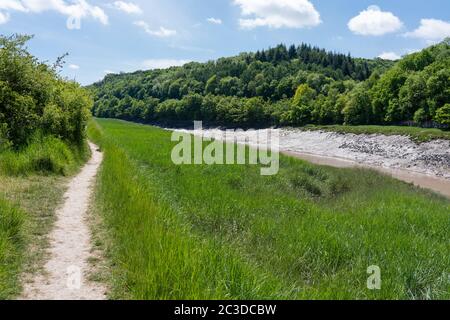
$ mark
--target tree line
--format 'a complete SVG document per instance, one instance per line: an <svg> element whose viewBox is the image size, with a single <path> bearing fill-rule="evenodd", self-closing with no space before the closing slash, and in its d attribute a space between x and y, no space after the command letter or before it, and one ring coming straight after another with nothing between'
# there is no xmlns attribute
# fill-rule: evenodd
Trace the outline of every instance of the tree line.
<svg viewBox="0 0 450 320"><path fill-rule="evenodd" d="M91 86L95 99L93 110L94 116L151 122L176 122L201 120L214 124L230 126L276 126L316 124L347 124L351 125L372 124L408 124L449 126L450 119L450 39L441 43L409 55L398 61L355 59L350 56L326 51L305 44L287 47L283 45L254 53L243 53L237 56L204 63L189 63L183 66L162 70L140 71L128 74L109 75L102 81Z"/></svg>

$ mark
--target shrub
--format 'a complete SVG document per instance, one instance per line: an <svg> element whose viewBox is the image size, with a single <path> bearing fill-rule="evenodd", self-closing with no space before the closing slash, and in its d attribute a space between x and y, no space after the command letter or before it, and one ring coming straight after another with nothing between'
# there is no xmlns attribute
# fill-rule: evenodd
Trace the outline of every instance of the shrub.
<svg viewBox="0 0 450 320"><path fill-rule="evenodd" d="M439 123L443 125L449 125L450 127L450 104L448 103L441 107L443 108L438 109L436 113L435 120Z"/></svg>
<svg viewBox="0 0 450 320"><path fill-rule="evenodd" d="M57 138L50 136L35 135L30 144L26 147L18 151L9 149L0 154L0 174L15 176L26 176L34 173L45 174L52 174L67 175L74 171L78 164L84 160L87 154L85 146L71 146Z"/></svg>
<svg viewBox="0 0 450 320"><path fill-rule="evenodd" d="M81 144L84 138L84 132L90 109L92 105L92 99L78 84L64 80L58 74L57 69L62 62L59 58L55 66L49 66L44 63L40 62L27 51L25 44L32 37L15 35L9 38L0 36L0 139L5 143L11 144L17 149L27 145L34 134L39 131L59 137L72 143Z"/></svg>

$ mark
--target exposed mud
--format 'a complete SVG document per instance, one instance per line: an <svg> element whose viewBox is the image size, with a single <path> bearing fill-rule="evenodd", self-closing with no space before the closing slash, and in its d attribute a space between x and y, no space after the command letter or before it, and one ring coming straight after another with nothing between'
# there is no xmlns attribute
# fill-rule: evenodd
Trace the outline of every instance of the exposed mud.
<svg viewBox="0 0 450 320"><path fill-rule="evenodd" d="M377 170L404 181L411 182L423 187L428 188L450 197L450 140L436 140L419 144L413 141L409 137L396 135L388 136L379 134L369 135L348 134L320 131L305 131L297 129L275 129L279 132L280 140L279 151L319 164L341 167L348 167L361 166ZM231 136L228 132L225 140L257 146L258 142L266 145L264 140L266 136L264 130L255 130L248 132L236 132ZM223 137L225 131L218 129L203 129L203 136L219 139ZM197 134L192 130L178 130L182 131Z"/></svg>

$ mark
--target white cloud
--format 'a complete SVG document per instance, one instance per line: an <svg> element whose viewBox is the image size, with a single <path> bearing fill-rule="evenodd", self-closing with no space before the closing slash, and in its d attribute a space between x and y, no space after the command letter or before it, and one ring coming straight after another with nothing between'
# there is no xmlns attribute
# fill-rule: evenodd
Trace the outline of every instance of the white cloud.
<svg viewBox="0 0 450 320"><path fill-rule="evenodd" d="M369 6L367 9L359 13L359 15L351 19L348 24L348 28L354 33L359 35L370 36L380 36L388 33L392 33L397 31L401 29L403 25L402 21L392 13L383 11L377 6Z"/></svg>
<svg viewBox="0 0 450 320"><path fill-rule="evenodd" d="M3 10L9 10L22 11L26 11L25 7L24 7L20 1L16 0L3 0L1 1L0 2L0 9Z"/></svg>
<svg viewBox="0 0 450 320"><path fill-rule="evenodd" d="M222 20L221 19L210 17L212 18L208 18L207 21L210 23L220 25L222 24Z"/></svg>
<svg viewBox="0 0 450 320"><path fill-rule="evenodd" d="M431 42L441 41L445 38L450 36L450 23L441 20L433 19L422 19L419 27L415 30L411 32L406 33L405 36L415 38L422 39Z"/></svg>
<svg viewBox="0 0 450 320"><path fill-rule="evenodd" d="M252 29L258 27L266 26L272 28L280 28L284 27L289 28L296 28L313 27L318 25L321 23L320 14L309 0L267 0L263 1L259 0L234 0L234 4L240 6L242 16L246 18L239 19L240 27L247 29Z"/></svg>
<svg viewBox="0 0 450 320"><path fill-rule="evenodd" d="M141 14L143 13L140 7L137 5L131 2L117 1L115 1L113 5L117 9L129 14Z"/></svg>
<svg viewBox="0 0 450 320"><path fill-rule="evenodd" d="M80 69L80 66L79 66L75 64L70 64L68 67L73 70L77 70Z"/></svg>
<svg viewBox="0 0 450 320"><path fill-rule="evenodd" d="M384 52L378 56L380 58L386 60L398 60L402 57L394 52Z"/></svg>
<svg viewBox="0 0 450 320"><path fill-rule="evenodd" d="M134 26L135 25L142 28L145 32L151 35L162 38L174 36L178 33L174 30L167 29L161 26L159 29L155 30L151 29L149 25L146 22L142 21L138 21L134 22Z"/></svg>
<svg viewBox="0 0 450 320"><path fill-rule="evenodd" d="M188 60L184 60L168 59L148 59L143 62L143 66L147 69L164 69L175 66L181 66L192 61Z"/></svg>
<svg viewBox="0 0 450 320"><path fill-rule="evenodd" d="M421 49L412 49L410 48L405 50L407 54L411 54L416 53L421 51Z"/></svg>
<svg viewBox="0 0 450 320"><path fill-rule="evenodd" d="M89 4L86 0L76 0L69 3L64 0L20 0L22 1L14 0L0 0L0 10L13 11L17 11L29 13L40 13L46 11L55 11L72 19L80 20L83 18L90 17L99 21L103 24L108 24L108 17L104 11L100 7Z"/></svg>
<svg viewBox="0 0 450 320"><path fill-rule="evenodd" d="M8 13L4 13L0 12L0 25L3 24L7 23L9 20L9 15Z"/></svg>

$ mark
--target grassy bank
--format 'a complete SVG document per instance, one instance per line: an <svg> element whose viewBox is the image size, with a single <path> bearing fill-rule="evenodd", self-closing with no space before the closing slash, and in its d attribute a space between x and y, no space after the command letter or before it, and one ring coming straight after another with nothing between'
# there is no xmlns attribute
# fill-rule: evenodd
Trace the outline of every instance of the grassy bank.
<svg viewBox="0 0 450 320"><path fill-rule="evenodd" d="M20 150L5 150L0 153L0 299L16 298L21 292L21 280L27 281L27 278L21 279L23 274L27 275L37 271L43 266L44 251L48 242L47 235L54 222L54 213L56 208L62 200L65 187L70 175L74 174L89 155L86 146L73 146L51 137L36 138L33 143Z"/></svg>
<svg viewBox="0 0 450 320"><path fill-rule="evenodd" d="M111 281L113 288L112 298L164 299L253 298L323 299L420 299L424 298L439 299L449 298L448 268L450 264L448 237L450 204L448 200L371 171L358 169L338 169L312 165L300 160L282 156L279 175L262 178L258 167L233 165L221 166L175 166L169 157L175 143L170 141L170 133L153 127L111 120L98 120L90 124L89 135L104 149L105 157L97 188L97 209L103 218L110 241L107 245L114 272ZM382 273L382 290L373 291L367 289L367 267L378 265Z"/></svg>
<svg viewBox="0 0 450 320"><path fill-rule="evenodd" d="M85 162L90 154L88 148L85 143L78 145L70 144L54 137L37 135L28 145L18 150L9 149L0 152L0 175L9 176L27 176L35 174L46 175L62 175L64 176L72 174L79 168L80 164Z"/></svg>
<svg viewBox="0 0 450 320"><path fill-rule="evenodd" d="M321 130L342 133L365 134L401 135L408 136L413 140L417 142L425 142L438 139L445 139L450 140L450 131L432 128L426 128L402 126L378 126L374 125L358 126L331 125L325 126L318 126L307 126L303 129L310 130Z"/></svg>
<svg viewBox="0 0 450 320"><path fill-rule="evenodd" d="M24 244L23 241L23 227L25 216L23 212L16 207L12 206L4 200L0 198L0 299L4 299L18 293L17 288L19 287L17 274L19 273L22 260L21 258Z"/></svg>

